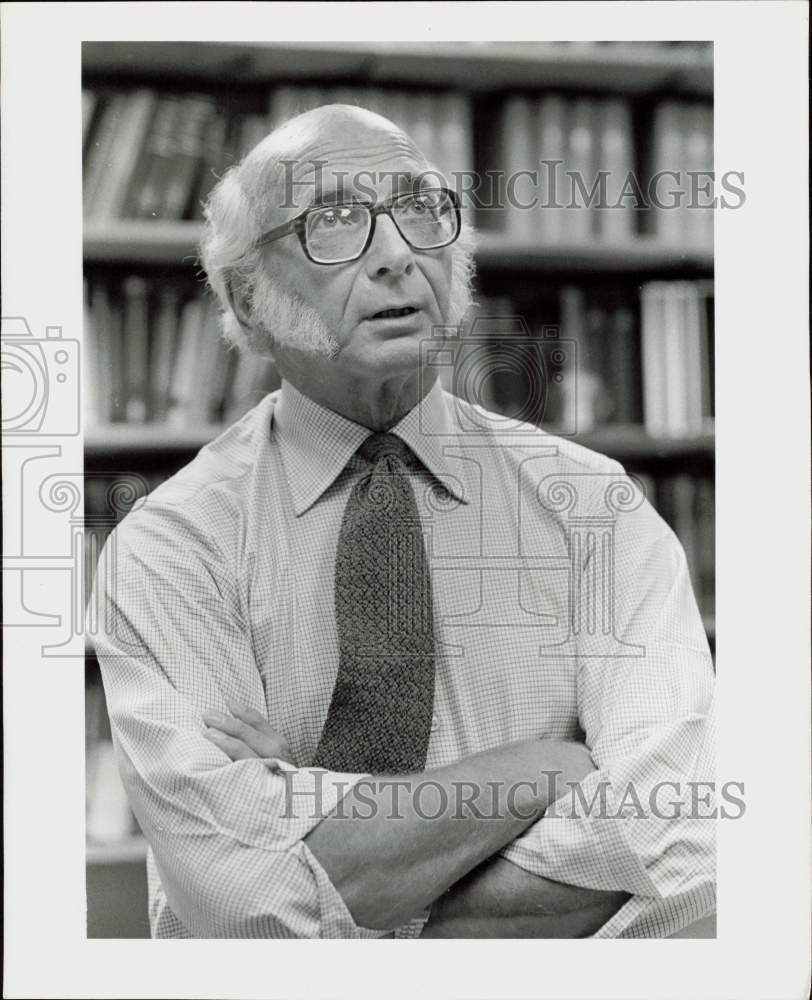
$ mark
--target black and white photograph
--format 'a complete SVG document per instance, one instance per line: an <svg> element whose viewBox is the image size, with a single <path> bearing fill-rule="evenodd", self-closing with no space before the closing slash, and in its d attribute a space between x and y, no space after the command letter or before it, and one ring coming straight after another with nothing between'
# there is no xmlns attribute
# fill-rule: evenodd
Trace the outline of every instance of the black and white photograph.
<svg viewBox="0 0 812 1000"><path fill-rule="evenodd" d="M713 773L714 509L713 366L713 51L710 42L619 42L430 45L267 45L87 43L83 48L86 520L110 523L116 499L135 504L109 538L93 596L95 659L88 663L88 933L177 937L540 937L713 935L715 827L707 822Z"/></svg>
<svg viewBox="0 0 812 1000"><path fill-rule="evenodd" d="M4 507L15 533L4 547L4 629L17 663L42 661L57 715L71 715L72 738L55 744L26 709L12 724L44 754L71 814L62 902L74 947L108 957L85 982L86 996L414 996L414 969L386 988L371 970L402 967L403 958L337 951L313 952L312 982L285 940L437 940L405 964L469 956L425 983L426 996L603 996L630 974L627 997L666 995L625 967L614 939L668 940L657 961L679 964L674 991L713 962L745 932L762 943L788 925L770 996L801 996L810 971L799 945L809 927L808 793L795 782L809 746L808 704L808 619L808 496L808 326L804 311L784 313L779 298L806 296L804 187L785 248L760 243L750 217L765 177L730 140L732 129L794 129L793 176L807 175L801 119L733 98L735 21L715 3L526 4L488 37L498 11L484 4L200 4L201 26L184 28L177 3L163 31L157 5L99 4L101 23L79 31L90 4L30 5L72 29L64 98L74 111L53 133L72 150L71 242L46 250L59 221L37 214L38 267L63 267L72 312L27 304L37 283L4 282L3 388ZM512 987L511 972L475 970L501 941L571 967L566 986ZM202 971L235 938L275 942L228 986ZM755 873L747 823L785 802L788 849L764 842ZM788 257L786 285L737 277L735 250L759 273L744 244ZM809 15L805 3L738 5L782 39ZM150 942L202 939L193 963ZM131 981L111 956L144 946ZM596 957L553 958L575 938ZM270 985L245 978L268 962L281 976ZM3 196L5 211L24 172L16 164ZM31 972L16 996L45 995ZM704 994L730 995L714 970ZM160 986L155 960L177 968ZM614 965L602 987L598 954ZM727 898L718 872L736 873ZM779 492L795 496L782 520ZM13 138L22 120L3 111Z"/></svg>

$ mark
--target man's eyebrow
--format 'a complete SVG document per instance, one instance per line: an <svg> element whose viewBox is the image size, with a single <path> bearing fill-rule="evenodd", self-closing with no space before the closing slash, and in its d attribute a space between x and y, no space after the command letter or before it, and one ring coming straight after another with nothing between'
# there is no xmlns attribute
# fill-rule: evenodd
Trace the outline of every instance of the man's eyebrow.
<svg viewBox="0 0 812 1000"><path fill-rule="evenodd" d="M369 197L364 197L350 189L344 187L340 187L332 190L315 192L307 201L305 206L306 208L327 207L348 203L357 204L361 203L368 204L372 203Z"/></svg>
<svg viewBox="0 0 812 1000"><path fill-rule="evenodd" d="M370 197L368 189L370 185L370 178L365 174L363 178L367 191L363 194L346 184L340 184L335 187L326 190L314 189L304 203L304 209L334 206L338 204L361 204L372 205L376 199ZM392 189L388 196L414 191L420 176L408 171L385 171L380 174L381 179L392 181Z"/></svg>

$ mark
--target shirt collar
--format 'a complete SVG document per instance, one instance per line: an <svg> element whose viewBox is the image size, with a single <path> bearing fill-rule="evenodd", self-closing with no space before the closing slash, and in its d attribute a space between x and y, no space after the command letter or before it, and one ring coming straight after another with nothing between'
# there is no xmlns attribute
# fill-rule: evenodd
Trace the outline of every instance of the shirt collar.
<svg viewBox="0 0 812 1000"><path fill-rule="evenodd" d="M295 512L297 518L312 506L336 479L372 431L322 406L300 392L284 379L273 412L273 426L277 436ZM449 470L445 447L458 441L447 402L438 381L422 400L389 431L402 439L431 473L456 499L467 503L470 498L468 486L462 482L456 468L454 474Z"/></svg>

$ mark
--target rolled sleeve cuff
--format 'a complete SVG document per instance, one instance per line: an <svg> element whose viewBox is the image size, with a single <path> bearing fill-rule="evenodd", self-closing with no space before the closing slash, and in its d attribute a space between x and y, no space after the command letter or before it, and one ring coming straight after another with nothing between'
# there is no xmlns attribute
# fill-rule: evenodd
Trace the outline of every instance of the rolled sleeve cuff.
<svg viewBox="0 0 812 1000"><path fill-rule="evenodd" d="M567 795L556 800L555 807L500 852L503 857L527 871L553 880L587 888L609 891L624 891L634 895L659 898L661 894L647 870L644 860L632 849L625 831L626 823L635 821L614 817L611 808L606 816L595 817L582 814L572 796ZM586 792L592 791L592 785L601 780L601 772L596 772L582 785Z"/></svg>
<svg viewBox="0 0 812 1000"><path fill-rule="evenodd" d="M316 892L320 934L321 938L344 939L368 939L386 936L386 932L361 926L355 922L343 899L320 863L304 841L304 837L327 816L335 811L340 802L353 786L370 774L333 772L318 768L298 768L280 759L265 759L266 766L284 778L286 785L284 820L288 825L286 833L291 842L290 850L308 870Z"/></svg>
<svg viewBox="0 0 812 1000"><path fill-rule="evenodd" d="M266 758L262 761L266 767L284 780L284 800L279 822L284 834L285 847L292 847L301 840L327 816L334 812L345 795L360 781L371 776L365 773L352 773L334 772L319 768L299 768L277 758Z"/></svg>
<svg viewBox="0 0 812 1000"><path fill-rule="evenodd" d="M315 886L318 899L320 936L326 939L364 939L379 938L388 936L387 932L363 927L355 922L343 899L330 880L328 875L305 843L300 841L296 849L299 853L300 861L308 867Z"/></svg>

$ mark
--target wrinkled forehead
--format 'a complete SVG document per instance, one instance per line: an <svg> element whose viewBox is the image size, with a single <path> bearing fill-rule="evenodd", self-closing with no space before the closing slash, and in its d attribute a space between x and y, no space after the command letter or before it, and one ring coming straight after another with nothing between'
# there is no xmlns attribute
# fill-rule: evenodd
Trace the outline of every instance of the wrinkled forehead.
<svg viewBox="0 0 812 1000"><path fill-rule="evenodd" d="M390 123L376 117L372 128L351 120L342 127L318 128L312 126L290 136L288 142L275 151L273 167L263 186L268 198L266 205L268 223L282 224L310 207L344 201L374 202L428 183L443 183L440 175L430 171L426 158L409 137Z"/></svg>

